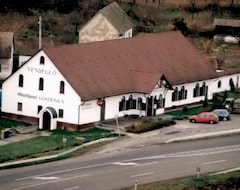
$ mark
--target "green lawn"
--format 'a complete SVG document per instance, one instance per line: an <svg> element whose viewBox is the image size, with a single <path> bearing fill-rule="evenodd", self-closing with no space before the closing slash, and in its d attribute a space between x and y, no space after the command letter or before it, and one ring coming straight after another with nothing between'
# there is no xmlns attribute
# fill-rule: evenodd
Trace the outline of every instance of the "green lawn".
<svg viewBox="0 0 240 190"><path fill-rule="evenodd" d="M15 126L30 126L30 124L23 122L21 122L17 121L4 118L1 118L0 121L0 131L6 128L9 128Z"/></svg>
<svg viewBox="0 0 240 190"><path fill-rule="evenodd" d="M181 179L172 180L142 185L139 185L137 189L140 190L214 190L218 189L225 190L230 190L239 189L240 185L240 171L236 171L236 172L229 173L217 175L203 175L198 178L197 177L193 177ZM132 187L128 187L130 188L126 188L123 190L131 190L134 188Z"/></svg>
<svg viewBox="0 0 240 190"><path fill-rule="evenodd" d="M84 143L101 138L113 136L111 132L107 130L97 128L93 128L84 131L74 132L67 131L63 130L56 130L52 131L50 136L40 136L30 139L19 142L8 144L0 147L0 163L12 160L20 159L25 158L31 158L45 155L49 155L61 152L65 150ZM66 143L63 143L63 139L66 139Z"/></svg>

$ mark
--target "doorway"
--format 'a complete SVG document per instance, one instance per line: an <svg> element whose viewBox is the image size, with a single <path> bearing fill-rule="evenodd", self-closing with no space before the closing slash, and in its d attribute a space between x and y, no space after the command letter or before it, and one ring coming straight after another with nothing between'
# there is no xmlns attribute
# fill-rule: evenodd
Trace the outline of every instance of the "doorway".
<svg viewBox="0 0 240 190"><path fill-rule="evenodd" d="M46 110L43 114L43 121L42 125L43 123L42 128L44 130L50 130L51 124L51 116L49 112L47 111Z"/></svg>

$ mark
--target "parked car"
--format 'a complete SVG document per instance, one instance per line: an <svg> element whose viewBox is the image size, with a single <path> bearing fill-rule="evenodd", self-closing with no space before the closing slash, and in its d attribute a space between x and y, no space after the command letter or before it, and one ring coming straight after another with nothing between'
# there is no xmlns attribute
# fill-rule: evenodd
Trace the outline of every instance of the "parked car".
<svg viewBox="0 0 240 190"><path fill-rule="evenodd" d="M225 121L230 120L230 112L229 114L228 110L224 109L216 109L212 111L212 112L218 116L219 121Z"/></svg>
<svg viewBox="0 0 240 190"><path fill-rule="evenodd" d="M218 122L218 116L212 112L201 112L200 114L188 116L190 117L188 118L190 122L194 123L198 122L196 123L208 123L213 124Z"/></svg>

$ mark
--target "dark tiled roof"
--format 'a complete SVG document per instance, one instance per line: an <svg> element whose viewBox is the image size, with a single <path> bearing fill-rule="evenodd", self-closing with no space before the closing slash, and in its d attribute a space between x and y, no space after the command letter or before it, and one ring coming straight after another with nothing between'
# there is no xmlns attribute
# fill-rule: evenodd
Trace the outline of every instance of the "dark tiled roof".
<svg viewBox="0 0 240 190"><path fill-rule="evenodd" d="M118 32L122 34L133 27L133 25L130 18L122 8L114 1L115 2L113 2L99 11L103 16L109 20L109 21L118 31Z"/></svg>
<svg viewBox="0 0 240 190"><path fill-rule="evenodd" d="M86 43L84 44L74 44L51 47L43 49L52 61L80 96L84 100L89 100L101 97L106 97L125 93L134 92L151 93L154 87L160 79L163 74L167 78L171 85L181 84L218 77L214 68L210 66L206 60L202 58L188 40L178 31L167 32L143 35L125 39Z"/></svg>
<svg viewBox="0 0 240 190"><path fill-rule="evenodd" d="M219 19L215 18L214 21L214 26L227 26L236 27L240 27L240 20L236 20L235 18L235 20L231 19Z"/></svg>
<svg viewBox="0 0 240 190"><path fill-rule="evenodd" d="M0 58L11 58L11 55L12 51L11 51L13 43L13 33L11 32L0 32Z"/></svg>
<svg viewBox="0 0 240 190"><path fill-rule="evenodd" d="M235 74L239 74L240 72L240 68L231 68L229 69L223 70L219 72L218 71L218 75L219 77L224 76Z"/></svg>

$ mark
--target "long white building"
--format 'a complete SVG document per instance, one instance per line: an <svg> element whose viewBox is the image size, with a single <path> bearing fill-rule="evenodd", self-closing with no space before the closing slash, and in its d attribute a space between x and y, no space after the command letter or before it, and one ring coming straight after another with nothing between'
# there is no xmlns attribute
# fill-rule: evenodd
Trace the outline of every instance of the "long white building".
<svg viewBox="0 0 240 190"><path fill-rule="evenodd" d="M52 130L58 128L67 128L80 129L85 125L89 125L96 122L123 116L128 115L150 116L164 113L165 109L201 101L207 95L210 100L214 93L230 89L230 81L237 86L239 82L239 70L233 70L219 73L211 66L207 60L200 55L186 38L179 32L165 32L161 33L149 34L126 39L77 44L64 45L46 48L39 51L30 59L25 63L12 75L4 81L2 88L2 114L7 117L13 118L39 124L39 129L48 130Z"/></svg>

